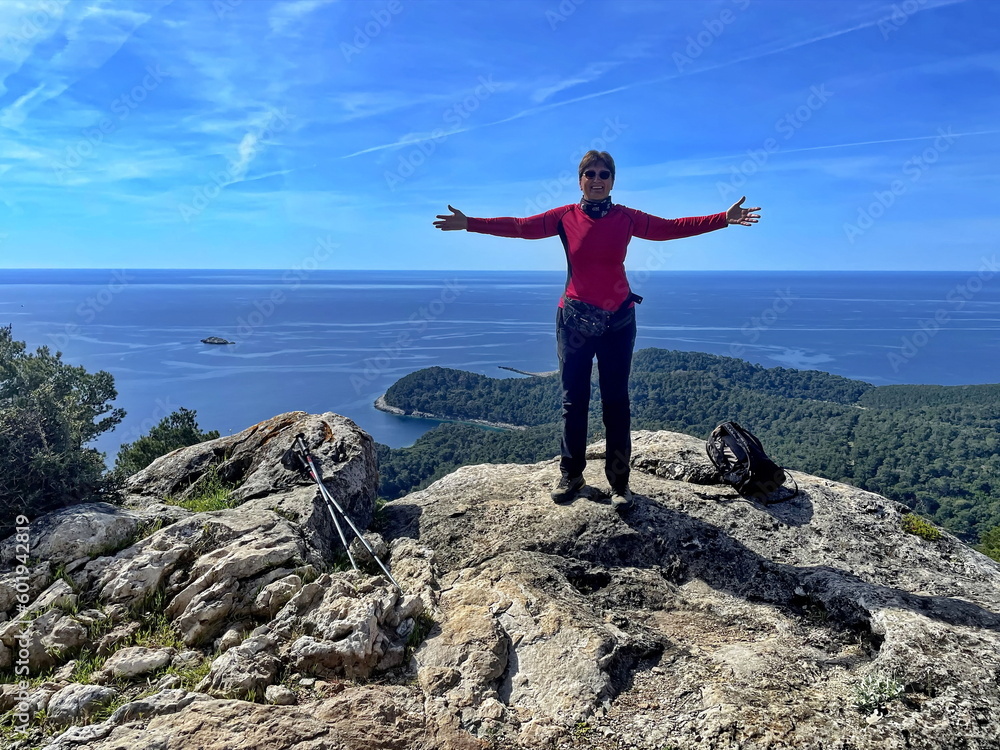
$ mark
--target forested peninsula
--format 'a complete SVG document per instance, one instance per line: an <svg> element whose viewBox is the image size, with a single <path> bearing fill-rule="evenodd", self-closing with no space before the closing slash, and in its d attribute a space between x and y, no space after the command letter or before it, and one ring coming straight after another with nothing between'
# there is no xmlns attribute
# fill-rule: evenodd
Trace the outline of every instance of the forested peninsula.
<svg viewBox="0 0 1000 750"><path fill-rule="evenodd" d="M720 421L735 420L758 435L771 456L782 465L885 495L930 518L972 544L1000 526L1000 384L966 386L878 385L817 371L762 367L733 357L645 348L634 355L630 390L634 430L672 430L705 439ZM557 376L502 379L435 366L409 374L391 386L381 401L408 414L418 412L460 422L481 421L525 426L517 431L486 430L469 424L441 424L405 449L378 448L382 496L391 500L424 486L461 466L484 463L530 463L559 454L560 392ZM590 434L593 441L603 437L595 369ZM588 468L589 480L600 485L600 469Z"/></svg>

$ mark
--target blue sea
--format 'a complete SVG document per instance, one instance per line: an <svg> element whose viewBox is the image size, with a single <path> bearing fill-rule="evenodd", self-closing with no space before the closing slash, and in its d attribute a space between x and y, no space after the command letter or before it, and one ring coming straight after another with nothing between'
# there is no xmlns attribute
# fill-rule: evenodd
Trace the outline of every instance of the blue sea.
<svg viewBox="0 0 1000 750"><path fill-rule="evenodd" d="M500 365L538 373L557 369L553 330L556 305L566 277L560 272L452 272L123 270L1 270L0 275L0 325L13 324L13 338L62 352L65 362L113 374L126 420L94 444L112 459L121 443L134 440L179 406L197 410L199 426L229 434L280 413L295 410L314 412L334 411L352 418L378 441L396 447L410 444L436 422L391 416L373 409L373 401L401 376L436 364L498 377L514 377ZM639 330L636 348L653 347L736 356L762 365L821 370L877 384L912 383L952 385L997 382L1000 345L1000 280L986 268L967 272L665 272L635 275L632 288L646 299L638 309ZM238 343L217 347L200 341L215 335Z"/></svg>

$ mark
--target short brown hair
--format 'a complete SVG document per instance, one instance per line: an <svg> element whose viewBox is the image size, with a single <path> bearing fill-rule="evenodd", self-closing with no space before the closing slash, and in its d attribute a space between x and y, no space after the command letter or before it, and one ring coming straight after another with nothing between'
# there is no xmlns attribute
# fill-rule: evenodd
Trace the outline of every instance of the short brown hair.
<svg viewBox="0 0 1000 750"><path fill-rule="evenodd" d="M608 152L604 151L590 150L583 157L579 165L578 176L582 176L585 170L598 162L603 162L609 169L613 178L616 172L614 160Z"/></svg>

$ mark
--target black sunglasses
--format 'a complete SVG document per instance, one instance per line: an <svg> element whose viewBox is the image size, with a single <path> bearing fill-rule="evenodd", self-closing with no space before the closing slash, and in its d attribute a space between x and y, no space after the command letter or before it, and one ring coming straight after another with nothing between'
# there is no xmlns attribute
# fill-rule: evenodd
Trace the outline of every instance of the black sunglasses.
<svg viewBox="0 0 1000 750"><path fill-rule="evenodd" d="M611 172L608 170L602 170L598 173L597 171L591 169L586 171L582 173L582 176L587 178L589 180L593 180L597 175L603 180L608 180L611 176Z"/></svg>

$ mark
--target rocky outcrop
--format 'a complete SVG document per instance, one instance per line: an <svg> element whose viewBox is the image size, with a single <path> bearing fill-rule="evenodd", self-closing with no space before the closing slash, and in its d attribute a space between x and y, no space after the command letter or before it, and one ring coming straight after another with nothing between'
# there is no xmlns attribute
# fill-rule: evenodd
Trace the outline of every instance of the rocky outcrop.
<svg viewBox="0 0 1000 750"><path fill-rule="evenodd" d="M126 698L153 684L167 690L183 685L192 695L228 699L263 698L268 687L287 704L288 692L279 682L295 678L295 668L337 679L361 679L402 664L407 636L424 605L419 596L404 597L390 582L363 572L322 573L340 566L346 552L315 482L280 461L298 433L303 435L329 491L361 529L373 516L377 480L373 441L350 421L337 415L281 414L237 435L174 451L130 479L125 508L102 504L73 506L33 521L27 534L30 557L26 563L13 538L0 543L0 556L8 568L0 571L0 668L13 677L15 664L30 675L53 670L51 681L30 690L27 702L12 680L4 690L5 710L43 711L55 696L61 722L84 720L111 696L102 684ZM173 504L194 498L205 485L229 488L228 508L193 513ZM147 710L137 708L117 716L132 721ZM388 545L375 533L370 540L387 556ZM71 689L82 674L87 685ZM105 730L83 732L92 739Z"/></svg>
<svg viewBox="0 0 1000 750"><path fill-rule="evenodd" d="M127 505L138 506L167 497L181 500L197 495L205 486L220 483L233 487L231 498L244 512L270 510L295 522L310 547L321 551L341 549L340 541L329 512L315 485L299 472L286 469L281 459L293 443L295 435L301 433L318 466L328 490L361 530L372 521L378 478L373 440L350 420L337 414L309 415L303 412L290 412L260 423L239 433L177 450L162 457L129 479L126 488L130 495Z"/></svg>
<svg viewBox="0 0 1000 750"><path fill-rule="evenodd" d="M77 506L33 522L31 536L67 563L36 565L29 579L0 570L0 669L9 670L23 648L33 671L52 670L46 682L30 687L29 705L60 717L22 741L53 750L154 747L330 749L411 748L697 748L707 750L786 748L997 748L1000 722L1000 566L946 534L929 541L902 531L903 508L875 494L795 472L802 494L785 504L763 507L713 483L702 440L667 432L634 432L633 507L618 514L599 488L589 487L568 506L548 499L557 464L468 466L386 507L382 528L365 536L403 589L398 591L372 564L367 571L338 570L343 550L314 485L279 461L296 433L304 432L332 492L364 529L372 517L376 479L371 440L342 416L293 413L274 418L232 437L173 452L131 479L127 507ZM162 503L192 494L212 476L230 483L237 507L195 514ZM17 711L17 691L7 684L0 691L0 709ZM31 612L17 620L17 595L29 591ZM92 529L105 541L71 540L73 530ZM590 448L591 474L599 474L603 447Z"/></svg>
<svg viewBox="0 0 1000 750"><path fill-rule="evenodd" d="M181 508L155 502L144 508L128 509L104 503L95 503L71 506L41 517L32 524L31 556L57 567L71 564L79 560L113 554L131 544L137 536L157 525L166 525L190 514ZM17 547L14 536L0 543L0 564L10 566L15 558ZM1 606L5 599L0 599Z"/></svg>
<svg viewBox="0 0 1000 750"><path fill-rule="evenodd" d="M398 750L485 750L487 744L476 740L460 730L434 726L423 713L421 698L404 687L387 686L369 687L359 686L351 689L330 689L330 694L312 701L308 707L267 705L239 701L211 699L203 695L170 689L169 699L152 706L147 698L141 719L129 721L128 704L103 723L70 729L46 746L44 750L117 750L124 748L197 748L201 750L232 750L236 748L286 748L298 750L337 750L341 748L390 748Z"/></svg>
<svg viewBox="0 0 1000 750"><path fill-rule="evenodd" d="M417 539L435 552L439 630L415 654L416 673L433 709L480 736L505 736L525 747L567 742L576 727L578 747L617 747L605 735L642 748L808 748L999 747L1000 706L1000 566L946 534L934 542L901 532L902 506L856 488L796 473L802 495L785 504L765 507L740 498L729 487L705 484L711 473L702 441L674 433L633 433L635 506L620 516L594 487L567 507L553 505L546 495L557 472L554 464L467 467L391 505L392 536ZM602 445L589 452L600 463Z"/></svg>

